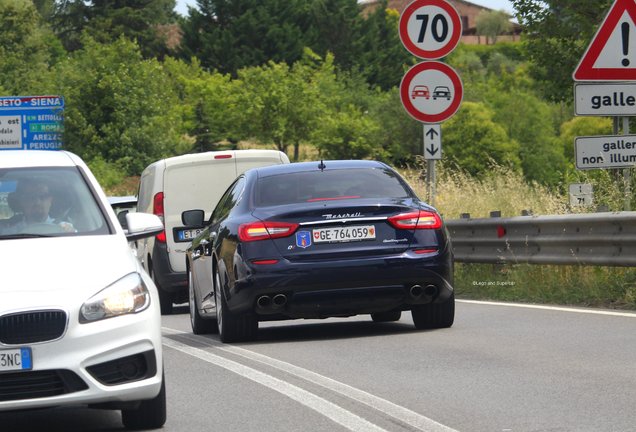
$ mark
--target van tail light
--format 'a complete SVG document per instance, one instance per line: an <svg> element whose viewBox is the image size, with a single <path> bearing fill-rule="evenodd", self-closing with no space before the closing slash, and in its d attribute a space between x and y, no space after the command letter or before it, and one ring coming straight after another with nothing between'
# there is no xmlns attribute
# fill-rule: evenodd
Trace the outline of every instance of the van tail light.
<svg viewBox="0 0 636 432"><path fill-rule="evenodd" d="M154 196L153 203L153 214L157 215L161 220L164 224L164 192L159 192ZM165 230L156 236L156 240L162 243L166 243L166 234Z"/></svg>
<svg viewBox="0 0 636 432"><path fill-rule="evenodd" d="M417 229L438 229L442 227L442 222L440 216L435 212L421 210L416 212L405 213L394 216L388 218L388 222L397 229L406 229L410 230Z"/></svg>
<svg viewBox="0 0 636 432"><path fill-rule="evenodd" d="M243 224L239 226L238 232L240 241L246 242L270 239L287 237L293 234L298 227L299 224L279 222L256 222Z"/></svg>

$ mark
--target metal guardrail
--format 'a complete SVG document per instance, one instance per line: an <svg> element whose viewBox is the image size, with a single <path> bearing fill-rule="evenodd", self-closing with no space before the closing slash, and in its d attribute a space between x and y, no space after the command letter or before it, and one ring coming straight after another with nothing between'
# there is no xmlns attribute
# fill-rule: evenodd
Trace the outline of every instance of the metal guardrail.
<svg viewBox="0 0 636 432"><path fill-rule="evenodd" d="M600 213L541 216L522 216L506 218L497 217L473 219L465 218L446 221L453 246L456 261L470 263L518 263L562 265L636 266L636 211L631 212Z"/></svg>

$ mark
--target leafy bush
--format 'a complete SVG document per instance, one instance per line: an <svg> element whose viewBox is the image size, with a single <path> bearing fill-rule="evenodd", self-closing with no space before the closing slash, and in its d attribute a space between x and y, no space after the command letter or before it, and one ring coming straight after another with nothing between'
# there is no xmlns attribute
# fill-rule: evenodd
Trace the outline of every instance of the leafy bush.
<svg viewBox="0 0 636 432"><path fill-rule="evenodd" d="M87 164L104 190L107 190L122 183L126 176L126 171L116 163L111 163L104 160L101 156L98 156L87 162Z"/></svg>

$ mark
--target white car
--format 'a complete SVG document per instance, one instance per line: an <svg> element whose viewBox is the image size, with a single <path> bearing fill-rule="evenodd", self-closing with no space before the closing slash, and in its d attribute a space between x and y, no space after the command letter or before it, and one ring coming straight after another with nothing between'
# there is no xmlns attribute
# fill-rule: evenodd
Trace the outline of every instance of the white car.
<svg viewBox="0 0 636 432"><path fill-rule="evenodd" d="M107 198L93 175L78 156L64 151L0 151L0 300L0 411L66 406L82 406L121 410L123 424L130 429L160 428L166 421L166 399L163 369L159 297L155 286L128 246L129 241L154 235L164 229L158 216L141 213L127 214L128 230L125 235Z"/></svg>

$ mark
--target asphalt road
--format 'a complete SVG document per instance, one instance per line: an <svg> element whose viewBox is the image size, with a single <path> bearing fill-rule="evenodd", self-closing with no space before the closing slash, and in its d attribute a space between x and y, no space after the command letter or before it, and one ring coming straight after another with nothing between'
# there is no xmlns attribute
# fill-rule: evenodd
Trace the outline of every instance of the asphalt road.
<svg viewBox="0 0 636 432"><path fill-rule="evenodd" d="M220 344L217 335L195 336L190 331L188 315L182 307L179 314L163 317L164 347L169 411L165 431L248 431L267 432L306 431L327 432L350 431L371 432L436 431L489 432L636 431L636 314L587 310L533 308L510 305L458 302L455 326L447 330L415 331L409 313L404 313L400 322L376 324L367 316L339 319L261 323L257 342L231 345ZM63 409L0 414L0 431L122 431L119 413L99 410Z"/></svg>

